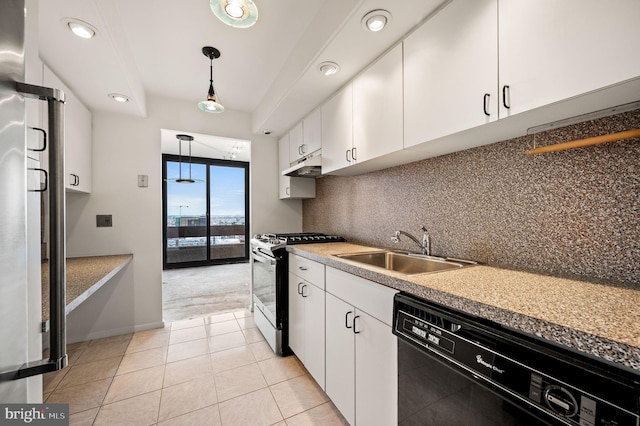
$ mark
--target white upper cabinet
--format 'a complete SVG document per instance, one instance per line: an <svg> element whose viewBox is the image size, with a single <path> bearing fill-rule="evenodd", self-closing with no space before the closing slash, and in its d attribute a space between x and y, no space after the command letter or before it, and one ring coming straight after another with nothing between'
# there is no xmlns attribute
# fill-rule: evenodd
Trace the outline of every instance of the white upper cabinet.
<svg viewBox="0 0 640 426"><path fill-rule="evenodd" d="M289 132L289 164L294 162L303 156L302 151L304 147L304 140L303 123L299 121Z"/></svg>
<svg viewBox="0 0 640 426"><path fill-rule="evenodd" d="M305 156L318 150L321 149L322 137L322 118L321 109L319 107L303 120L303 146L301 150L302 155Z"/></svg>
<svg viewBox="0 0 640 426"><path fill-rule="evenodd" d="M63 82L45 65L43 73L43 86L57 88L63 90L65 94L65 155L66 189L73 192L79 192L90 193L92 186L92 114Z"/></svg>
<svg viewBox="0 0 640 426"><path fill-rule="evenodd" d="M500 92L505 91L505 102L510 108L501 105L501 117L520 113L593 91L640 76L640 56L637 52L640 41L640 0L614 0L610 1L592 0L507 0L499 2L499 62Z"/></svg>
<svg viewBox="0 0 640 426"><path fill-rule="evenodd" d="M279 188L279 199L315 198L315 179L297 177L283 176L281 172L289 167L289 159L290 133L282 137L279 141L278 147L279 149L279 170L278 174Z"/></svg>
<svg viewBox="0 0 640 426"><path fill-rule="evenodd" d="M399 150L403 149L403 100L402 45L399 44L353 80L353 144L355 149L352 156L355 161L360 163Z"/></svg>
<svg viewBox="0 0 640 426"><path fill-rule="evenodd" d="M498 95L497 0L455 0L404 40L404 147L408 147L498 120Z"/></svg>
<svg viewBox="0 0 640 426"><path fill-rule="evenodd" d="M452 0L396 46L365 70L322 106L322 174L350 175L367 172L522 136L535 127L636 101L640 92L640 57L633 49L640 41L640 0L627 0Z"/></svg>
<svg viewBox="0 0 640 426"><path fill-rule="evenodd" d="M399 151L403 148L402 89L402 47L400 43L354 79L352 83L346 86L322 106L322 173L326 174L391 153Z"/></svg>
<svg viewBox="0 0 640 426"><path fill-rule="evenodd" d="M347 167L352 160L353 137L353 97L352 84L348 84L321 107L322 123L322 173L325 174Z"/></svg>
<svg viewBox="0 0 640 426"><path fill-rule="evenodd" d="M422 158L458 151L523 135L532 127L635 101L640 87L640 55L629 54L629 43L640 40L640 26L635 22L640 13L640 2L636 0L617 0L610 2L591 0L454 0L404 40L404 147L423 151Z"/></svg>
<svg viewBox="0 0 640 426"><path fill-rule="evenodd" d="M322 124L321 123L321 109L319 107L289 131L289 162L293 163L302 158L320 149L321 145Z"/></svg>
<svg viewBox="0 0 640 426"><path fill-rule="evenodd" d="M290 167L289 158L289 134L285 134L278 142L279 176L283 177L281 172L285 170Z"/></svg>

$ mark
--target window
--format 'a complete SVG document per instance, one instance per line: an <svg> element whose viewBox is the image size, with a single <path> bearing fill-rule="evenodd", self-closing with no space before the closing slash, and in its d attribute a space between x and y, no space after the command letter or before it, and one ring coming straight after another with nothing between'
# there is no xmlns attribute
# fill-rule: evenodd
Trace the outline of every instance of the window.
<svg viewBox="0 0 640 426"><path fill-rule="evenodd" d="M191 157L190 161L179 161L179 156L164 154L163 159L163 198L164 238L163 263L164 269L221 263L242 262L248 260L248 225L249 188L248 184L249 162L234 161ZM180 183L180 178L189 183Z"/></svg>

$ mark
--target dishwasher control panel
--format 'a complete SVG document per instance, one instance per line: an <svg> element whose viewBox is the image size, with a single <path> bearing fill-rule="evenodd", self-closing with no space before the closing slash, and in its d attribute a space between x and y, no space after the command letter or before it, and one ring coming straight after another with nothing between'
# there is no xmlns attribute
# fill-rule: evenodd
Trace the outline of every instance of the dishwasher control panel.
<svg viewBox="0 0 640 426"><path fill-rule="evenodd" d="M438 307L409 303L404 295L395 295L393 332L401 339L422 350L426 356L432 356L466 375L471 379L501 395L507 400L518 401L521 407L530 407L554 424L574 426L640 426L640 389L637 382L621 383L603 375L601 371L590 371L576 366L569 359L551 352L548 348L535 346L531 341L524 342L514 333L510 335L501 330L494 330Z"/></svg>

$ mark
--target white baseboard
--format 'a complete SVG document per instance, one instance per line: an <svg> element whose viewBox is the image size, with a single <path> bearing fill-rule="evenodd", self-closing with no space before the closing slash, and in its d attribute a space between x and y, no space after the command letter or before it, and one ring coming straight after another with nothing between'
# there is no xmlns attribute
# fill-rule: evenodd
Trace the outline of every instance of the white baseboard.
<svg viewBox="0 0 640 426"><path fill-rule="evenodd" d="M98 339L131 333L153 329L162 328L165 326L164 321L157 322L138 325L106 330L99 331L88 333L87 335L77 336L67 336L67 342L68 344Z"/></svg>

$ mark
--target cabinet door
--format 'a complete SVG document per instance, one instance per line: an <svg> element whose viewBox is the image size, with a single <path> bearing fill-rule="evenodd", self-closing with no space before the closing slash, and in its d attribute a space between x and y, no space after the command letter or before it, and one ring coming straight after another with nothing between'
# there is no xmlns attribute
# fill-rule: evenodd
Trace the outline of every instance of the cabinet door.
<svg viewBox="0 0 640 426"><path fill-rule="evenodd" d="M402 45L399 44L353 80L353 142L356 162L361 162L403 149L403 128Z"/></svg>
<svg viewBox="0 0 640 426"><path fill-rule="evenodd" d="M307 155L320 149L321 149L321 133L322 131L321 110L319 107L303 120L303 143L301 151L303 155Z"/></svg>
<svg viewBox="0 0 640 426"><path fill-rule="evenodd" d="M279 172L282 172L290 167L289 154L289 135L288 133L282 137L278 142L278 146Z"/></svg>
<svg viewBox="0 0 640 426"><path fill-rule="evenodd" d="M278 168L279 196L280 199L284 199L289 198L291 193L290 182L290 177L286 176L282 176L281 172L289 167L289 134L285 134L278 142L279 166Z"/></svg>
<svg viewBox="0 0 640 426"><path fill-rule="evenodd" d="M404 148L498 120L498 45L497 0L455 0L404 40Z"/></svg>
<svg viewBox="0 0 640 426"><path fill-rule="evenodd" d="M299 178L287 176L282 176L281 172L290 167L289 158L289 133L279 140L279 169L278 176L279 198L282 199L307 198L311 198L315 197L315 179Z"/></svg>
<svg viewBox="0 0 640 426"><path fill-rule="evenodd" d="M356 333L355 342L355 362L356 366L355 393L356 421L357 425L397 425L397 338L392 333L391 327L357 309L357 317L354 323Z"/></svg>
<svg viewBox="0 0 640 426"><path fill-rule="evenodd" d="M92 117L91 113L59 78L45 65L43 71L43 82L45 86L62 89L65 93L65 169L67 176L66 189L75 192L91 192L92 182Z"/></svg>
<svg viewBox="0 0 640 426"><path fill-rule="evenodd" d="M347 167L352 162L351 150L353 147L353 130L352 126L353 116L353 106L352 85L348 84L321 107L322 121L322 173L324 174Z"/></svg>
<svg viewBox="0 0 640 426"><path fill-rule="evenodd" d="M640 55L628 49L640 39L640 26L637 21L640 14L640 2L636 0L614 0L610 1L590 0L509 0L499 2L499 65L500 87L508 86L506 103L510 108L501 107L500 113L501 117L515 114L566 99L640 76Z"/></svg>
<svg viewBox="0 0 640 426"><path fill-rule="evenodd" d="M351 325L356 310L350 305L326 292L326 393L349 423L354 426L355 416L355 359L354 334L351 328L347 328L346 324Z"/></svg>
<svg viewBox="0 0 640 426"><path fill-rule="evenodd" d="M303 157L304 154L302 152L304 141L303 123L300 122L290 130L289 135L289 162L292 163Z"/></svg>
<svg viewBox="0 0 640 426"><path fill-rule="evenodd" d="M305 315L304 300L297 290L304 285L304 280L289 272L288 304L289 310L288 326L289 332L288 341L289 339L289 346L300 360L301 362L305 363Z"/></svg>
<svg viewBox="0 0 640 426"><path fill-rule="evenodd" d="M325 389L325 294L324 290L308 282L303 290L303 297L305 305L305 357L304 364L306 368L323 390Z"/></svg>

